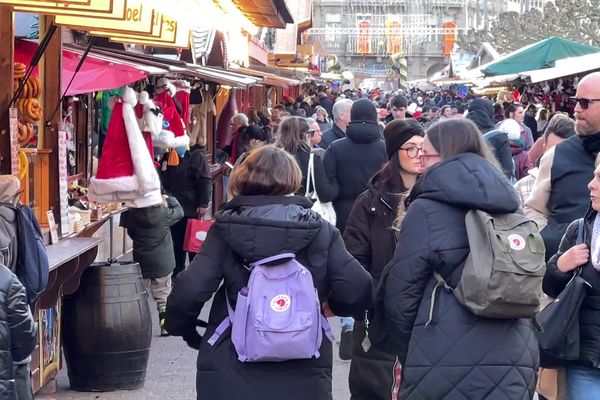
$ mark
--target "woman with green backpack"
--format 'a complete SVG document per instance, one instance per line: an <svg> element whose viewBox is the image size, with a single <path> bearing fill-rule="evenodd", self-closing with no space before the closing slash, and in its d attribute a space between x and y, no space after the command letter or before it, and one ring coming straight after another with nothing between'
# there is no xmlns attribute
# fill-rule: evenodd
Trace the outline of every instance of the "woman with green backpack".
<svg viewBox="0 0 600 400"><path fill-rule="evenodd" d="M519 207L518 195L501 171L476 126L468 119L441 121L427 129L420 161L425 171L413 188L407 202L407 210L402 224L394 258L384 272L378 297L382 299L386 325L386 345L398 354L403 366L400 399L530 399L534 397L538 363L538 346L530 318L491 318L480 315L479 310L470 307L471 303L453 292L458 289L471 257L481 249L471 249L466 217L474 210L492 215L513 216ZM534 244L509 236L506 245L515 251L529 251L528 244L535 249ZM543 272L543 246L541 246L534 278L540 285ZM536 310L533 304L528 310L532 313ZM471 285L471 289L481 289L476 285Z"/></svg>

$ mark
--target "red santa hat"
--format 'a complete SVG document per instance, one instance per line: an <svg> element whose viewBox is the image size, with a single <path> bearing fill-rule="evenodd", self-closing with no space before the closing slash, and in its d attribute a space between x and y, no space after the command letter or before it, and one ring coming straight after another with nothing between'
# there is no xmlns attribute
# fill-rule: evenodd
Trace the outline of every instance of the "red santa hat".
<svg viewBox="0 0 600 400"><path fill-rule="evenodd" d="M102 156L99 161L96 176L91 178L88 193L89 199L97 201L125 201L128 206L136 208L146 207L162 203L162 197L160 191L160 181L144 139L139 128L134 108L137 102L136 94L129 86L124 92L121 102L116 103L112 112L105 139Z"/></svg>

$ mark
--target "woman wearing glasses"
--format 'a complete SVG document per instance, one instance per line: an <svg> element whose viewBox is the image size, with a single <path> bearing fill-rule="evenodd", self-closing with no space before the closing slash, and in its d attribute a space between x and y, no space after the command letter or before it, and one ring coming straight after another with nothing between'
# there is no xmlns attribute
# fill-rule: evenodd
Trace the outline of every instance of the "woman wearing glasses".
<svg viewBox="0 0 600 400"><path fill-rule="evenodd" d="M347 222L343 237L348 250L370 273L376 285L385 266L393 257L396 244L396 233L393 228L401 200L414 185L418 175L422 170L420 162L424 132L423 128L414 118L405 120L395 120L388 124L384 130L384 137L388 161L379 172L374 175L369 184L369 188L357 198ZM390 354L373 344L367 349L362 345L366 336L366 325L370 314L365 314L365 319L355 321L353 333L353 353L349 379L349 385L353 400L389 400L392 392L398 390L399 380L394 378L401 369L396 354Z"/></svg>
<svg viewBox="0 0 600 400"><path fill-rule="evenodd" d="M467 119L445 121L434 125L427 130L420 159L425 172L415 185L407 201L408 207L402 225L393 261L384 273L381 284L387 332L386 340L397 352L403 367L403 374L400 399L530 399L534 397L538 363L538 345L530 320L520 319L493 319L478 317L461 305L451 292L439 289L435 297L435 307L431 310L431 298L436 281L433 277L434 270L452 287L456 287L462 274L462 265L470 250L465 225L466 212L475 209L494 214L514 213L519 207L518 195L503 174L475 125Z"/></svg>
<svg viewBox="0 0 600 400"><path fill-rule="evenodd" d="M278 145L289 153L294 156L302 172L302 179L301 188L295 193L303 196L306 192L306 186L311 149L310 140L315 131L311 129L309 124L305 117L290 117L280 124L278 130ZM321 202L330 202L337 197L338 189L337 185L329 181L326 175L321 157L313 157L314 169L314 187L308 188L311 191L316 190L318 197Z"/></svg>

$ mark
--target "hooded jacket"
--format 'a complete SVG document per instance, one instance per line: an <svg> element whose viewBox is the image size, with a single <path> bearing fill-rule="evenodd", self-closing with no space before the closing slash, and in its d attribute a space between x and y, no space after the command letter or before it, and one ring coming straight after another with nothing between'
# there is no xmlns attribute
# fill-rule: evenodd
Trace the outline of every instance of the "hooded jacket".
<svg viewBox="0 0 600 400"><path fill-rule="evenodd" d="M514 176L514 167L511 148L507 134L501 131L497 130L494 120L494 108L491 101L480 98L476 98L470 104L468 110L467 118L475 123L491 148L494 155L500 164L506 176L510 181Z"/></svg>
<svg viewBox="0 0 600 400"><path fill-rule="evenodd" d="M203 306L215 293L204 338L210 338L219 324L227 317L226 296L234 309L238 291L247 284L250 274L245 265L273 255L291 252L296 254L297 260L311 272L321 302L327 301L336 315L353 315L370 306L372 292L370 276L345 249L340 232L311 210L312 202L304 197L294 196L239 196L228 202L216 216L216 221L209 231L201 250L187 269L177 276L167 306L166 328L171 335L188 337L195 328L197 318ZM281 399L294 400L331 400L332 344L324 335L319 358L268 363L240 363L231 341L229 328L212 347L203 339L200 346L197 365L197 399L224 400L236 399L257 400Z"/></svg>
<svg viewBox="0 0 600 400"><path fill-rule="evenodd" d="M530 399L534 396L539 355L537 341L529 320L490 319L477 317L461 305L449 291L439 290L436 296L430 324L428 324L434 280L432 276L433 271L438 272L451 287L455 288L461 277L463 263L470 250L464 221L467 210L476 209L493 214L513 213L519 208L518 194L502 175L492 164L475 154L465 153L444 160L430 168L414 187L400 233L393 261L383 274L383 298L389 340L399 356L404 367L400 399L462 399L466 396L471 399Z"/></svg>
<svg viewBox="0 0 600 400"><path fill-rule="evenodd" d="M127 210L121 217L120 226L126 228L128 234L133 241L133 259L140 264L142 274L144 279L164 277L173 271L176 266L170 227L183 218L183 210L178 201L173 196L166 199L168 208L161 206Z"/></svg>
<svg viewBox="0 0 600 400"><path fill-rule="evenodd" d="M361 122L351 122L348 127L345 138L335 141L329 147L323 160L328 179L339 186L339 193L333 204L337 217L336 225L342 232L354 202L359 195L368 188L368 183L370 179L387 161L385 145L381 138L379 125L375 122Z"/></svg>
<svg viewBox="0 0 600 400"><path fill-rule="evenodd" d="M10 400L18 400L17 387L16 388L13 363L22 361L28 358L36 346L37 338L37 328L31 313L24 288L15 275L5 266L0 265L0 393L3 399Z"/></svg>
<svg viewBox="0 0 600 400"><path fill-rule="evenodd" d="M579 312L580 336L580 357L577 363L594 368L600 368L600 275L594 268L590 261L582 267L582 276L591 286L586 288L586 293ZM561 272L558 268L556 260L577 243L578 231L578 219L569 225L559 247L558 252L549 260L543 282L543 291L552 298L556 298L565 287L573 275L573 271L566 273ZM584 238L587 245L591 250L592 231L597 212L590 208L584 218L585 233Z"/></svg>

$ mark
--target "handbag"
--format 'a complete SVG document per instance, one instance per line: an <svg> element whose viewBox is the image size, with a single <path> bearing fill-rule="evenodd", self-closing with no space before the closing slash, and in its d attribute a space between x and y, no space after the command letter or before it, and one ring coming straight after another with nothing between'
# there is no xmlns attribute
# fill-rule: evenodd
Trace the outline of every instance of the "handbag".
<svg viewBox="0 0 600 400"><path fill-rule="evenodd" d="M540 351L540 366L547 368L557 367L579 359L580 355L580 330L579 311L586 294L586 287L591 285L581 277L582 266L575 270L572 278L554 301L537 314L536 320L541 329L541 333L538 338ZM585 242L585 233L584 222L581 218L578 223L578 232L577 245Z"/></svg>
<svg viewBox="0 0 600 400"><path fill-rule="evenodd" d="M214 221L207 220L193 219L189 219L186 226L186 230L184 238L183 250L187 252L194 253L198 253L202 245L206 238L208 232Z"/></svg>
<svg viewBox="0 0 600 400"><path fill-rule="evenodd" d="M324 203L319 200L318 195L316 190L314 174L314 153L310 153L306 184L306 189L305 196L313 201L313 205L311 209L318 214L325 220L334 226L336 223L336 214L333 206L331 202ZM312 192L310 191L311 183L314 188Z"/></svg>

